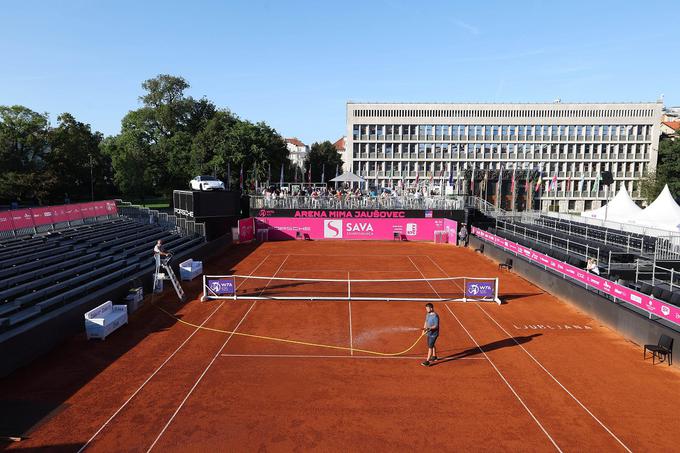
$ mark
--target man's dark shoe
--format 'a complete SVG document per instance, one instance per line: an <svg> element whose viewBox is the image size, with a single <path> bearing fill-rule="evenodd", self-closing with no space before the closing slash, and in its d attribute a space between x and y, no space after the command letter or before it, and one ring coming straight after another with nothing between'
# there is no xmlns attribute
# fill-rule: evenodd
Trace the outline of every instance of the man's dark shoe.
<svg viewBox="0 0 680 453"><path fill-rule="evenodd" d="M427 361L422 362L421 365L427 367L431 366L430 365L430 362L426 360Z"/></svg>

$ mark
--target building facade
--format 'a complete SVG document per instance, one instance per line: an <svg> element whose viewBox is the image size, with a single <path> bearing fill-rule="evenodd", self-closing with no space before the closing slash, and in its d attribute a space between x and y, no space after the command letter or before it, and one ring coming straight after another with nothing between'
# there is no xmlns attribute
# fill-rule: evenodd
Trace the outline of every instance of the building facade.
<svg viewBox="0 0 680 453"><path fill-rule="evenodd" d="M309 146L300 141L298 138L294 137L295 138L286 138L285 140L287 147L289 151L289 158L292 164L300 168L303 168L304 162L307 155L309 151Z"/></svg>
<svg viewBox="0 0 680 453"><path fill-rule="evenodd" d="M347 103L346 147L343 157L346 171L351 171L382 187L413 187L428 184L448 187L447 192L479 195L507 210L538 209L565 212L598 208L623 185L635 200L641 202L640 178L656 166L663 103L555 103L521 104L501 104ZM605 188L607 172L611 172L613 183Z"/></svg>

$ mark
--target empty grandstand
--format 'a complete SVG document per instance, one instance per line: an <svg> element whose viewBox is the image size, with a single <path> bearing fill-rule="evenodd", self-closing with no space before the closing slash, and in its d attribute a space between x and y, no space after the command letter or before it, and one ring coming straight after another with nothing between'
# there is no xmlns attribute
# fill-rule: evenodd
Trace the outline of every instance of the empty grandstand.
<svg viewBox="0 0 680 453"><path fill-rule="evenodd" d="M50 223L40 222L31 226L22 225L20 229L4 230L0 243L0 350L13 352L2 356L10 358L1 364L0 375L4 374L50 348L59 340L82 329L82 314L107 299L128 289L132 280L142 278L148 280L153 270L152 247L158 239L163 240L166 250L178 258L196 252L205 242L200 225L184 221L179 225L174 217L118 202L118 207L105 214ZM56 221L57 214L48 215ZM20 345L31 346L22 349Z"/></svg>

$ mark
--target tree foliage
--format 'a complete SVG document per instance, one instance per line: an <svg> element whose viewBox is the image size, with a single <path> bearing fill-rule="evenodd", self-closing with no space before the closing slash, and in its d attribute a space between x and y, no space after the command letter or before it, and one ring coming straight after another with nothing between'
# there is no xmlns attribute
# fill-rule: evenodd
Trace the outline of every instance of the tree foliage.
<svg viewBox="0 0 680 453"><path fill-rule="evenodd" d="M667 138L661 140L659 144L658 158L656 170L648 173L644 175L640 183L642 197L650 204L660 193L667 183L672 194L676 196L680 195L680 140L674 140Z"/></svg>
<svg viewBox="0 0 680 453"><path fill-rule="evenodd" d="M103 145L111 159L115 172L115 182L121 191L138 197L144 194L169 195L173 189L186 188L190 179L197 174L213 174L237 184L240 167L244 166L244 178L263 182L267 179L269 168L279 168L282 163L287 164L288 152L284 141L277 132L264 123L252 123L240 119L229 111L217 109L213 103L206 99L197 100L184 94L190 86L184 78L168 75L160 75L141 84L146 93L139 98L144 106L130 112L123 118L121 132Z"/></svg>
<svg viewBox="0 0 680 453"><path fill-rule="evenodd" d="M317 142L312 144L304 162L306 176L311 164L312 178L313 182L321 181L322 172L324 173L326 182L335 176L336 167L341 174L343 164L342 157L333 144L329 141Z"/></svg>

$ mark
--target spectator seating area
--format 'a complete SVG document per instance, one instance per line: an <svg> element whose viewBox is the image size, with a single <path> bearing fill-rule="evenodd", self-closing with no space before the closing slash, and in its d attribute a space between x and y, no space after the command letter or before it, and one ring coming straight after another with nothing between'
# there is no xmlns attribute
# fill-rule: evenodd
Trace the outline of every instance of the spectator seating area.
<svg viewBox="0 0 680 453"><path fill-rule="evenodd" d="M633 250L639 253L654 254L658 238L633 232L627 232L606 227L590 225L588 224L542 216L534 221L535 222L555 231L567 232L572 235L577 235L581 237L585 237L601 243L610 244L614 244L627 251ZM667 240L659 239L662 243Z"/></svg>
<svg viewBox="0 0 680 453"><path fill-rule="evenodd" d="M205 242L203 237L182 236L155 225L139 223L123 216L112 219L47 233L18 238L0 239L0 333L12 329L60 307L73 303L95 290L112 285L143 270L151 270L153 266L152 248L157 239L162 239L166 250L175 254L188 250Z"/></svg>
<svg viewBox="0 0 680 453"><path fill-rule="evenodd" d="M588 238L585 237L585 231L581 229L585 224L570 223L571 230L560 230L565 224L550 218L540 218L545 224L529 224L499 220L496 227L489 227L487 231L579 268L585 269L587 257L599 257L600 276L616 281L662 301L675 305L680 307L680 286L670 287L668 283L657 279L654 283L642 280L634 281L619 279L619 275L624 273L623 269L634 269L633 263L641 257L644 261L645 254L633 251L628 245L630 243L627 238L625 244L609 239L630 234L632 239L636 237L643 249L653 253L656 238L628 233L605 231L588 225ZM604 241L604 233L608 236L606 244ZM598 239L596 230L602 235ZM611 269L608 261L611 255ZM552 222L549 226L542 226Z"/></svg>
<svg viewBox="0 0 680 453"><path fill-rule="evenodd" d="M604 242L601 237L590 235L593 231L587 236L578 231L557 229L537 223L529 224L519 222L499 221L496 230L500 236L511 235L528 239L533 243L551 249L556 249L570 255L575 255L584 262L589 257L597 258L601 266L606 266L610 263L618 263L633 264L642 254L637 250L613 241Z"/></svg>

